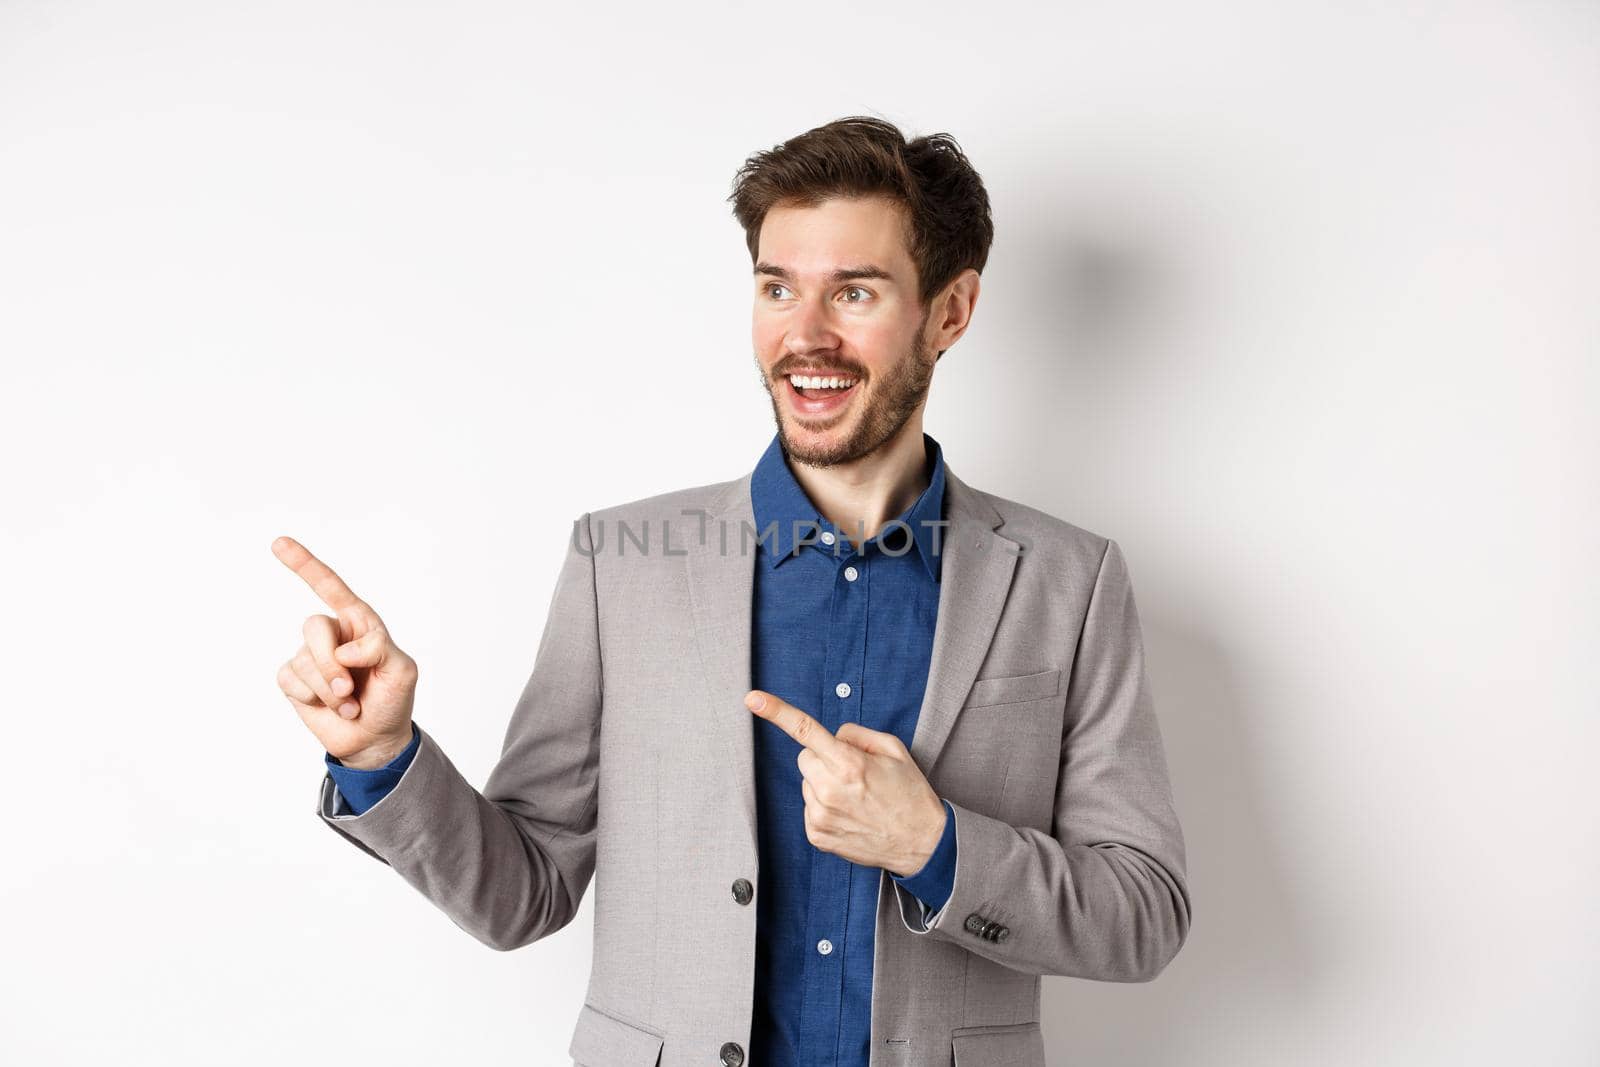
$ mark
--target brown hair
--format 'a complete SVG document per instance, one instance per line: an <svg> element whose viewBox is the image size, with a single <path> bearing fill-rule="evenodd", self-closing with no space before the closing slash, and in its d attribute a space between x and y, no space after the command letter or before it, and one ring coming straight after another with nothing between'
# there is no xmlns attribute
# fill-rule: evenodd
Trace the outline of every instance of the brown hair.
<svg viewBox="0 0 1600 1067"><path fill-rule="evenodd" d="M981 273L994 235L989 200L981 179L951 135L942 132L907 140L895 125L875 117L851 116L824 124L748 158L737 173L729 200L744 231L753 265L757 257L760 228L768 209L785 201L810 206L836 196L886 195L902 203L909 218L908 248L918 270L920 302L926 306L938 291L969 267Z"/></svg>

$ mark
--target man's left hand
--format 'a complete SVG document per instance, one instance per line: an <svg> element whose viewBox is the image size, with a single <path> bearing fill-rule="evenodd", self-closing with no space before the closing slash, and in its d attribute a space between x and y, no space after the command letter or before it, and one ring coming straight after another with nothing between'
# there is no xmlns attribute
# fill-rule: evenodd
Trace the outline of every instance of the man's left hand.
<svg viewBox="0 0 1600 1067"><path fill-rule="evenodd" d="M925 865L941 839L948 812L899 737L846 721L834 735L808 714L768 692L751 689L745 703L755 714L772 722L802 746L796 761L801 772L807 837L814 846L862 865L880 867L900 877L916 873Z"/></svg>

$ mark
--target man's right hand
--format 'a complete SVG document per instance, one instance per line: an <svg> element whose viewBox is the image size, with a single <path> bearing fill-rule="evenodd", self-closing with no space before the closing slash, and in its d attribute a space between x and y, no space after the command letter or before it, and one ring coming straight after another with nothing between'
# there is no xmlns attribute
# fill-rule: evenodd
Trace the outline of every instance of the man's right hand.
<svg viewBox="0 0 1600 1067"><path fill-rule="evenodd" d="M278 669L277 684L324 748L344 765L360 770L381 767L405 750L412 737L412 708L418 673L416 662L393 643L379 616L350 590L335 572L294 539L283 535L272 543L273 555L301 577L336 615L312 614L303 625L304 644Z"/></svg>

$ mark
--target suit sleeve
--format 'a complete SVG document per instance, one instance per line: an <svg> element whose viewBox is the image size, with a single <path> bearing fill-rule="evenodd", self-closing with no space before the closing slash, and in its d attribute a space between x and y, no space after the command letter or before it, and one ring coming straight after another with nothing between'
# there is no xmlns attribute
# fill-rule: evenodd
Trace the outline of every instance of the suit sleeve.
<svg viewBox="0 0 1600 1067"><path fill-rule="evenodd" d="M353 814L329 773L322 780L318 813L325 823L358 847L395 870L461 928L489 946L502 951L521 947L564 927L576 913L595 868L602 677L591 521L587 512L576 521L529 677L509 720L500 757L481 793L460 774L430 733L417 725L416 752L393 787L368 809Z"/></svg>
<svg viewBox="0 0 1600 1067"><path fill-rule="evenodd" d="M896 891L903 923L912 933L947 940L1014 970L1122 982L1152 981L1186 941L1191 919L1184 840L1175 811L1163 746L1146 675L1141 631L1127 567L1118 544L1108 540L1085 615L1071 672L1051 832L1017 827L954 802L957 859L951 896L937 916L926 918L921 904L897 884Z"/></svg>

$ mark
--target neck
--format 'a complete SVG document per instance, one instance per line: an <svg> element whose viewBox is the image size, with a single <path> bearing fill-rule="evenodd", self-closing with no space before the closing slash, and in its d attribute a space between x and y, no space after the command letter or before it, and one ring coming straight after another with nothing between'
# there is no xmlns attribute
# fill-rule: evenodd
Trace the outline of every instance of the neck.
<svg viewBox="0 0 1600 1067"><path fill-rule="evenodd" d="M920 409L895 435L872 452L851 462L818 469L795 461L790 464L795 478L827 520L835 525L857 547L877 536L885 524L907 510L928 486L932 472L927 467Z"/></svg>

